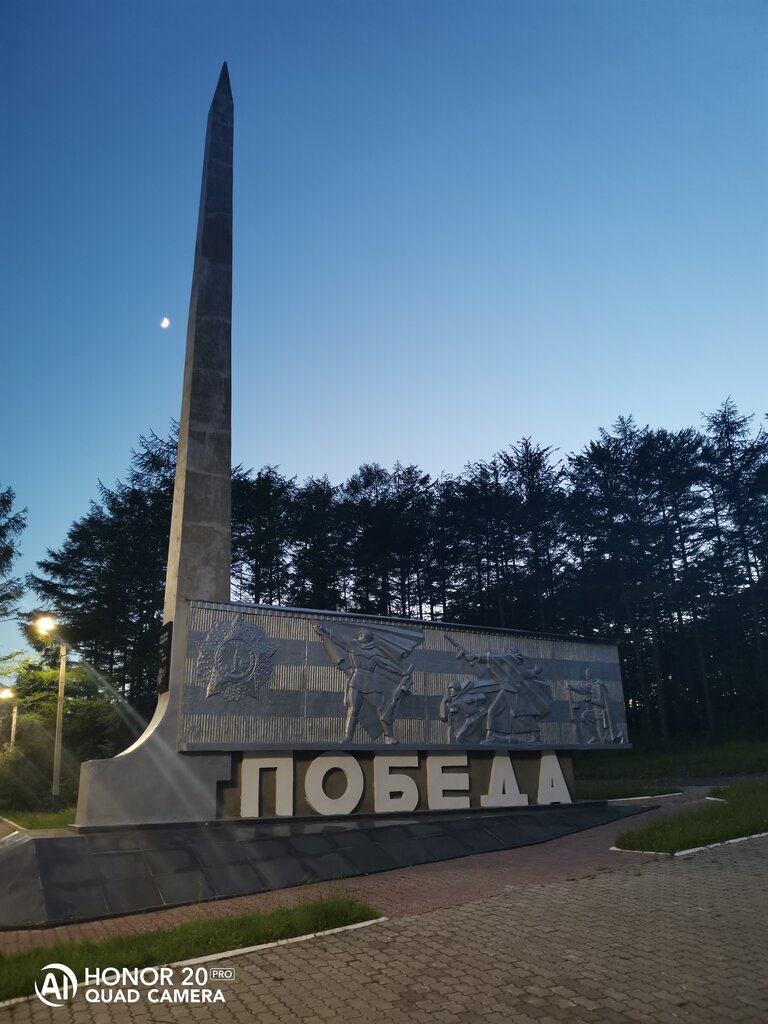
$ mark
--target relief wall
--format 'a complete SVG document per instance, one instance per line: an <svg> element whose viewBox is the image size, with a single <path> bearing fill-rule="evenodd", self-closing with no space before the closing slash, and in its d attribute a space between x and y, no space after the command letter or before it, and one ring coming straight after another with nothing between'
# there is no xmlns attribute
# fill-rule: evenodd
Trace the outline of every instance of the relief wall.
<svg viewBox="0 0 768 1024"><path fill-rule="evenodd" d="M627 746L626 723L617 647L578 638L552 638L437 623L257 606L192 602L183 704L177 744L182 751L377 749L394 746L424 750L477 748L543 750Z"/></svg>

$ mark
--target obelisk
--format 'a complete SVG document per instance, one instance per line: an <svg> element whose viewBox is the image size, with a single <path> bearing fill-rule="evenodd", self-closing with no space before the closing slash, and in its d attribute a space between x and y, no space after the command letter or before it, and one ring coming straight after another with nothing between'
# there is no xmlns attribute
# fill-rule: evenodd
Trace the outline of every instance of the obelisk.
<svg viewBox="0 0 768 1024"><path fill-rule="evenodd" d="M230 595L231 545L231 354L233 107L227 64L223 65L208 117L186 346L186 354L164 607L164 623L174 622L177 634L189 599L228 603Z"/></svg>
<svg viewBox="0 0 768 1024"><path fill-rule="evenodd" d="M116 757L82 764L76 822L80 827L207 821L217 817L217 784L230 778L232 763L230 754L185 755L178 750L178 728L184 693L190 600L228 603L230 592L231 548L231 309L232 271L233 104L226 62L220 75L208 117L188 325L177 460L164 604L164 639L170 639L170 657L153 719L135 743Z"/></svg>

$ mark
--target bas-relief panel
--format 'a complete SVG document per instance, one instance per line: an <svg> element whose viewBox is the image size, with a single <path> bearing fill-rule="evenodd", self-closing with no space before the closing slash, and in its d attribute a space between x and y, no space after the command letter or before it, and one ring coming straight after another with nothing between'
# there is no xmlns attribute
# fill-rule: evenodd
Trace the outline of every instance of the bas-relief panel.
<svg viewBox="0 0 768 1024"><path fill-rule="evenodd" d="M540 748L626 744L626 723L617 651L613 645L457 628L437 623L246 606L193 603L179 744L181 750L250 750L304 747L341 747Z"/></svg>

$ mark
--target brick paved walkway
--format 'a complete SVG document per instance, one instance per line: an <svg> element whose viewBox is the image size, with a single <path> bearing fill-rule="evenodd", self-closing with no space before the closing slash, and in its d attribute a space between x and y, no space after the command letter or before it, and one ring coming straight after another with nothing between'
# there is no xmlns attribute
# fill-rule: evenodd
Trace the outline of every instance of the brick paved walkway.
<svg viewBox="0 0 768 1024"><path fill-rule="evenodd" d="M0 1017L11 1024L37 1024L72 1021L76 1024L161 1024L187 1020L208 1024L254 1021L258 1024L320 1024L327 1021L468 1024L526 1024L647 1022L651 1024L763 1024L768 1018L768 927L768 840L754 840L672 860L607 852L610 825L552 843L336 883L334 891L361 894L393 918L385 923L226 960L215 965L235 968L235 981L220 983L227 1003L209 1006L150 1005L144 999L132 1006L87 1005L81 993L69 1008L48 1009L36 1000L0 1010Z"/></svg>

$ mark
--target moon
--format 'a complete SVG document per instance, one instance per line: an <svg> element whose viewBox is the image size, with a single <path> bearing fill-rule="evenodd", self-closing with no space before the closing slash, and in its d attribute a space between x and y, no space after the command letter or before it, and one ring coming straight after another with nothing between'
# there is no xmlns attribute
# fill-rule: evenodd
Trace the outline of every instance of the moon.
<svg viewBox="0 0 768 1024"><path fill-rule="evenodd" d="M161 328L166 329L170 326L170 321L168 317L163 317L160 322L160 324Z"/></svg>

